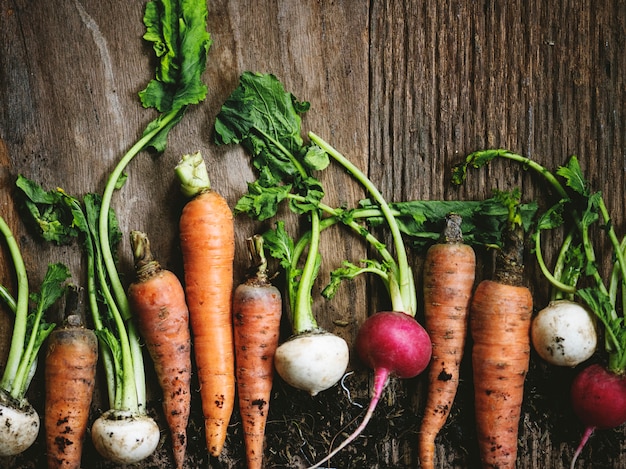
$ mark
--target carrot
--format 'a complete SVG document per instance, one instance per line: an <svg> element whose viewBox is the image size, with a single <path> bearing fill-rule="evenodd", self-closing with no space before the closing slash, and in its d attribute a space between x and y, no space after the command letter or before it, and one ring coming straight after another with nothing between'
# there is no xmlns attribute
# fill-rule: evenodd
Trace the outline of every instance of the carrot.
<svg viewBox="0 0 626 469"><path fill-rule="evenodd" d="M263 236L257 235L247 240L255 272L236 288L233 297L233 316L237 388L246 451L247 469L261 469L263 461L263 450L265 430L274 374L274 355L278 346L282 308L281 292L269 282L266 270L267 264L263 251Z"/></svg>
<svg viewBox="0 0 626 469"><path fill-rule="evenodd" d="M235 383L232 308L234 244L234 223L232 211L223 197L211 189L205 165L200 153L184 156L176 168L183 192L192 198L183 209L179 223L187 303L189 308L195 355L204 418L207 447L211 456L219 456L223 448L227 434L227 426L233 413L235 397Z"/></svg>
<svg viewBox="0 0 626 469"><path fill-rule="evenodd" d="M45 364L45 401L44 420L48 468L69 468L80 469L83 443L87 430L89 413L95 385L96 370L98 358L98 344L95 332L82 326L81 316L73 312L66 317L64 325L56 329L49 335ZM73 295L68 294L68 300Z"/></svg>
<svg viewBox="0 0 626 469"><path fill-rule="evenodd" d="M530 328L533 303L531 292L522 282L523 255L521 230L517 230L511 238L511 245L499 253L494 280L483 280L478 286L472 298L470 309L470 330L473 341L472 356L477 434L482 466L486 468L499 469L516 468L518 428L523 398L525 376L528 370L530 351Z"/></svg>
<svg viewBox="0 0 626 469"><path fill-rule="evenodd" d="M424 293L424 326L431 339L432 345L432 356L428 372L428 391L426 404L419 434L419 459L423 469L434 469L435 438L447 420L458 389L460 365L463 356L467 332L470 301L475 278L476 258L474 251L469 245L464 244L460 225L461 219L460 215L451 214L446 219L446 226L443 232L442 241L430 247L426 254L423 277Z"/></svg>
<svg viewBox="0 0 626 469"><path fill-rule="evenodd" d="M137 280L128 287L129 302L136 317L138 328L153 361L155 370L163 395L163 410L171 434L174 459L177 469L183 468L187 444L187 426L190 412L191 350L191 342L189 326L189 314L182 285L174 273L161 267L152 255L148 238L143 232L131 231L131 244L134 256Z"/></svg>

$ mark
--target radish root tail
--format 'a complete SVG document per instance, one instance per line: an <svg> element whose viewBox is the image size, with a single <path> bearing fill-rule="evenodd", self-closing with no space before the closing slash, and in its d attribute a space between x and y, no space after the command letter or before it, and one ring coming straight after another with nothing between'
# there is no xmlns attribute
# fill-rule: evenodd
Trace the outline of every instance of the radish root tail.
<svg viewBox="0 0 626 469"><path fill-rule="evenodd" d="M586 428L586 429L574 454L571 462L570 469L574 469L577 460L582 450L593 433L595 429L593 425Z"/></svg>
<svg viewBox="0 0 626 469"><path fill-rule="evenodd" d="M374 389L371 400L368 406L367 411L361 423L354 432L350 435L335 449L331 452L322 460L306 469L314 469L319 467L324 463L328 461L342 450L358 437L367 425L371 418L376 408L387 382L389 375L388 371L383 369L375 371L374 384Z"/></svg>

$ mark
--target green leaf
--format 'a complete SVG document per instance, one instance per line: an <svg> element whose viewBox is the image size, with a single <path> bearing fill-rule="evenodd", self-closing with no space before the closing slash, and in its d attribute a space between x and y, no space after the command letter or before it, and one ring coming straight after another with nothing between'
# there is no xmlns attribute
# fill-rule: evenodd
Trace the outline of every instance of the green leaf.
<svg viewBox="0 0 626 469"><path fill-rule="evenodd" d="M491 149L487 150L482 150L469 154L464 162L454 167L452 173L452 183L459 185L465 181L467 172L467 167L471 166L475 168L479 168L486 165L494 159L500 156L505 151L497 149L496 150Z"/></svg>
<svg viewBox="0 0 626 469"><path fill-rule="evenodd" d="M24 214L27 224L35 228L44 240L56 243L61 245L71 243L79 234L78 225L73 212L65 199L65 195L60 189L47 191L33 181L19 174L15 185L21 190L23 206L27 209Z"/></svg>
<svg viewBox="0 0 626 469"><path fill-rule="evenodd" d="M41 311L47 311L60 297L64 295L66 288L62 285L70 276L70 272L67 266L61 263L57 263L49 265L41 286L40 292L31 293L31 299L38 304L37 309Z"/></svg>
<svg viewBox="0 0 626 469"><path fill-rule="evenodd" d="M568 201L562 200L548 209L539 217L537 224L537 230L545 230L554 229L559 227L563 225L564 221L563 217L564 205Z"/></svg>
<svg viewBox="0 0 626 469"><path fill-rule="evenodd" d="M159 62L156 68L155 77L139 95L144 107L152 107L163 113L183 108L190 104L196 104L205 99L208 87L202 82L201 76L205 69L208 52L212 43L211 35L206 31L207 6L205 1L178 0L152 0L146 6L144 17L146 31L143 38L151 43Z"/></svg>
<svg viewBox="0 0 626 469"><path fill-rule="evenodd" d="M330 282L322 291L321 295L327 299L332 299L336 294L341 283L345 280L351 280L364 273L376 273L384 277L385 277L387 268L377 261L375 260L365 259L361 261L363 265L362 266L358 266L348 261L344 261L340 267L332 271L330 275Z"/></svg>
<svg viewBox="0 0 626 469"><path fill-rule="evenodd" d="M330 159L327 153L323 149L316 145L310 145L307 150L304 158L304 162L305 166L311 170L324 170L330 163Z"/></svg>
<svg viewBox="0 0 626 469"><path fill-rule="evenodd" d="M303 171L304 167L302 161L307 153L301 134L301 114L308 110L308 103L300 103L292 94L285 91L283 85L274 75L249 72L243 72L238 86L222 106L215 122L215 139L217 144L240 144L250 152L253 158L253 165L258 169L264 168L272 174L272 180L287 181L297 175L304 176ZM312 163L319 165L319 155L308 155Z"/></svg>
<svg viewBox="0 0 626 469"><path fill-rule="evenodd" d="M508 209L500 197L493 197L482 201L459 201L419 200L391 203L390 205L401 231L409 237L414 248L425 249L439 238L446 216L450 213L459 214L462 218L461 228L464 234L464 242L471 245L494 246L502 246L502 235L506 227L508 216ZM369 226L373 227L384 226L385 221L381 214L375 215L379 207L367 198L359 202L359 208L349 213L354 217L359 217L361 213L368 214L366 220ZM538 208L536 202L519 205L520 214L525 230L529 228L533 222Z"/></svg>
<svg viewBox="0 0 626 469"><path fill-rule="evenodd" d="M234 211L235 214L246 213L252 218L262 221L270 218L276 215L281 202L286 199L291 191L291 185L282 185L266 187L257 182L248 183L248 193L241 197L235 206Z"/></svg>
<svg viewBox="0 0 626 469"><path fill-rule="evenodd" d="M597 288L590 287L577 290L577 293L601 321L605 328L610 354L609 359L609 370L620 373L622 372L626 363L626 328L624 325L624 318L616 315L613 305L609 296L601 291Z"/></svg>
<svg viewBox="0 0 626 469"><path fill-rule="evenodd" d="M300 183L298 184L300 193L304 198L304 200L294 199L290 200L290 206L293 212L299 214L303 214L317 209L319 203L324 196L324 191L320 181L313 177L302 178Z"/></svg>
<svg viewBox="0 0 626 469"><path fill-rule="evenodd" d="M283 220L276 222L276 228L268 231L263 234L265 248L273 258L279 260L282 267L286 269L290 268L294 259L294 242L285 229L285 224Z"/></svg>
<svg viewBox="0 0 626 469"><path fill-rule="evenodd" d="M589 196L588 184L583 175L580 165L576 156L572 156L569 160L566 166L559 167L556 172L556 174L564 178L567 186L573 189L577 193L585 197Z"/></svg>

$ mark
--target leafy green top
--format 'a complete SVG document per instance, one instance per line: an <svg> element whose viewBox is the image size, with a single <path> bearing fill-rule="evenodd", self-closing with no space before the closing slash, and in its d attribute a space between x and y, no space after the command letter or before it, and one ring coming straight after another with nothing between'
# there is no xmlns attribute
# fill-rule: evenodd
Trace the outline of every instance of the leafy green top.
<svg viewBox="0 0 626 469"><path fill-rule="evenodd" d="M572 155L566 165L558 168L553 172L527 157L502 149L489 149L475 152L467 156L465 161L454 168L453 179L457 184L464 181L469 166L480 168L498 157L517 162L541 175L560 198L539 217L534 238L534 252L543 273L553 286L553 298L579 296L594 312L605 327L609 369L616 373L626 373L626 327L623 322L626 311L626 295L622 295L622 305L617 305L617 292L625 288L626 276L626 263L624 259L624 249L626 238L619 240L601 193L592 191L589 183L584 176L577 157ZM590 229L597 224L607 236L613 249L614 265L608 287L601 275L590 233ZM541 251L541 232L556 229L564 226L566 233L552 273L546 264ZM583 288L577 286L582 277L588 280Z"/></svg>

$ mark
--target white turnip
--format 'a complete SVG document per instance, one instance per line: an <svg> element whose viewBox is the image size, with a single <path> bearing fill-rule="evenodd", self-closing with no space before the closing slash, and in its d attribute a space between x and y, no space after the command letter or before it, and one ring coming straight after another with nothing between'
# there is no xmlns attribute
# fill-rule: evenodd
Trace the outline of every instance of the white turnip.
<svg viewBox="0 0 626 469"><path fill-rule="evenodd" d="M356 430L335 449L322 460L308 469L314 469L327 461L353 441L363 430L371 418L386 385L391 376L404 379L415 377L425 370L430 361L432 353L432 345L429 335L421 325L412 317L404 313L391 311L377 312L368 318L361 327L357 335L355 346L359 357L366 365L374 370L374 386L371 400L363 420Z"/></svg>
<svg viewBox="0 0 626 469"><path fill-rule="evenodd" d="M574 412L585 426L585 431L571 462L571 469L573 469L580 453L595 429L608 429L617 427L626 422L626 375L615 374L598 364L593 364L581 371L575 378L571 386L571 399Z"/></svg>
<svg viewBox="0 0 626 469"><path fill-rule="evenodd" d="M159 427L153 419L146 415L122 410L111 409L102 414L94 423L91 430L92 441L98 452L104 457L120 464L132 464L143 460L154 452L160 439Z"/></svg>
<svg viewBox="0 0 626 469"><path fill-rule="evenodd" d="M0 388L0 426L3 430L0 434L0 456L13 456L21 453L30 447L37 438L40 426L40 419L37 413L31 405L24 399L20 401L13 398L5 391Z"/></svg>
<svg viewBox="0 0 626 469"><path fill-rule="evenodd" d="M279 346L274 357L276 371L287 383L296 388L306 391L312 396L331 387L339 381L345 372L349 361L349 349L345 340L340 337L325 331L297 334Z"/></svg>
<svg viewBox="0 0 626 469"><path fill-rule="evenodd" d="M45 313L63 294L65 288L64 282L70 276L68 268L61 263L49 264L39 292L30 292L26 267L18 244L5 220L0 215L0 236L3 237L9 250L17 279L17 298L13 297L4 286L2 297L14 314L9 353L0 380L0 456L17 455L30 447L38 436L40 425L40 417L25 397L38 360L38 354L42 344L53 330L56 324L46 322ZM29 313L29 299L34 301L33 313Z"/></svg>
<svg viewBox="0 0 626 469"><path fill-rule="evenodd" d="M595 316L588 309L577 303L567 300L561 300L552 302L538 313L532 321L531 330L531 335L533 347L543 360L557 366L566 366L573 367L583 362L591 357L597 348L597 337Z"/></svg>

